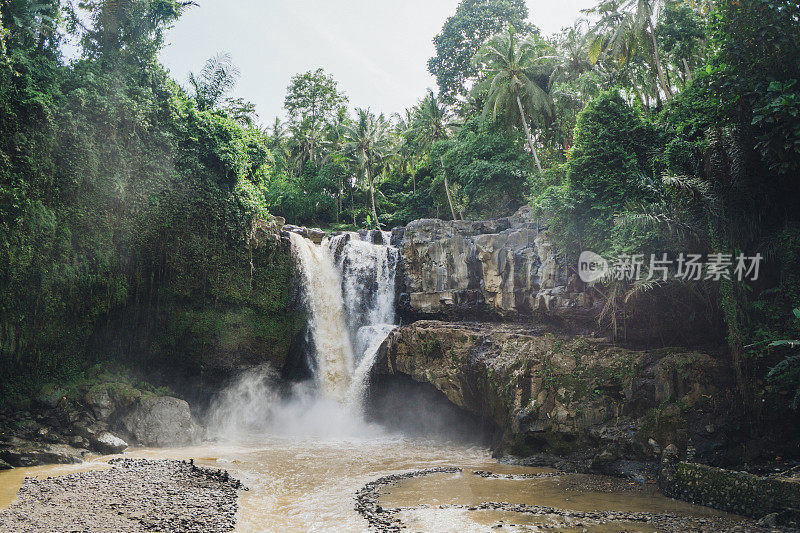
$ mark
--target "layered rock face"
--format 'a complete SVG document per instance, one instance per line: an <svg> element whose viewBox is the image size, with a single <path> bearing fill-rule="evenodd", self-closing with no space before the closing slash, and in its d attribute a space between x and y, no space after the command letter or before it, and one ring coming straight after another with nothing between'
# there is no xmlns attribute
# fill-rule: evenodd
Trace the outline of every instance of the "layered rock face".
<svg viewBox="0 0 800 533"><path fill-rule="evenodd" d="M393 243L401 249L400 304L403 310L417 314L459 316L482 313L488 313L500 316L529 315L537 311L558 314L568 309L583 308L590 304L579 288L574 276L569 276L546 235L531 218L529 208L523 208L512 217L486 221L444 221L436 219L417 220L393 231Z"/></svg>
<svg viewBox="0 0 800 533"><path fill-rule="evenodd" d="M516 325L446 323L435 321L420 321L396 330L382 346L375 372L386 375L406 375L418 382L431 384L457 406L492 421L497 430L497 444L500 451L526 456L538 453L568 454L580 453L595 470L613 474L627 460L656 460L661 449L672 443L682 450L694 449L696 454L711 457L726 439L720 420L727 407L724 393L731 381L727 366L706 354L688 350L631 351L603 340L577 336L563 337Z"/></svg>

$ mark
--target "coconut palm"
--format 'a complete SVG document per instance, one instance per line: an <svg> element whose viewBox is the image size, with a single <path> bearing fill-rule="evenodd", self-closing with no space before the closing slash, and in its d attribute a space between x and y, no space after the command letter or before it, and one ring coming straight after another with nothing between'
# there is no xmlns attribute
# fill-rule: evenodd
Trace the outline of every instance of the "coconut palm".
<svg viewBox="0 0 800 533"><path fill-rule="evenodd" d="M382 114L377 117L367 109L359 108L357 112L357 118L353 123L345 127L345 140L342 151L360 172L366 177L370 194L372 217L379 230L381 225L378 220L375 201L375 191L374 180L380 165L391 155L392 141L389 123Z"/></svg>
<svg viewBox="0 0 800 533"><path fill-rule="evenodd" d="M416 135L425 153L430 154L432 146L437 142L447 138L451 117L448 107L437 98L431 89L415 108L413 127ZM443 161L439 159L442 166L445 190L452 217L456 220L456 215L453 203L448 180Z"/></svg>
<svg viewBox="0 0 800 533"><path fill-rule="evenodd" d="M342 156L342 152L346 138L346 129L350 121L345 107L340 107L330 122L326 123L324 127L324 137L322 147L323 154L321 160L322 164L327 164L337 160ZM337 207L336 222L338 223L341 214L343 210L343 206L345 186L345 176L337 171Z"/></svg>
<svg viewBox="0 0 800 533"><path fill-rule="evenodd" d="M578 19L573 25L563 30L556 38L556 44L558 51L558 56L553 57L555 64L550 81L551 88L555 83L566 83L579 77L594 68L586 44L586 35L588 31L588 22L584 19Z"/></svg>
<svg viewBox="0 0 800 533"><path fill-rule="evenodd" d="M528 144L540 174L543 170L534 143L527 116L529 114L539 114L549 117L554 116L554 106L549 93L535 81L539 70L545 66L541 60L546 57L541 53L541 49L531 38L521 38L513 27L508 27L506 31L492 37L476 55L473 60L481 68L484 79L473 88L473 94L486 93L484 108L484 115L491 113L495 120L500 113L510 113L512 117L515 111L519 113L520 120L523 126Z"/></svg>
<svg viewBox="0 0 800 533"><path fill-rule="evenodd" d="M603 51L607 51L615 59L624 63L630 60L637 51L644 51L659 86L667 99L673 96L672 89L666 78L654 26L654 19L665 0L605 0L596 7L586 11L600 17L590 34L592 56L595 61Z"/></svg>
<svg viewBox="0 0 800 533"><path fill-rule="evenodd" d="M412 191L416 193L416 182L415 178L416 170L414 166L415 159L415 155L417 151L416 133L414 127L414 109L406 109L404 114L396 113L392 116L397 120L395 128L397 136L399 140L396 152L396 169L400 175L405 175L407 172L411 174L412 182Z"/></svg>
<svg viewBox="0 0 800 533"><path fill-rule="evenodd" d="M193 90L198 109L203 110L208 110L216 108L223 101L223 97L236 85L239 75L239 70L233 63L229 53L221 53L206 61L203 68L199 74L190 73L189 82Z"/></svg>

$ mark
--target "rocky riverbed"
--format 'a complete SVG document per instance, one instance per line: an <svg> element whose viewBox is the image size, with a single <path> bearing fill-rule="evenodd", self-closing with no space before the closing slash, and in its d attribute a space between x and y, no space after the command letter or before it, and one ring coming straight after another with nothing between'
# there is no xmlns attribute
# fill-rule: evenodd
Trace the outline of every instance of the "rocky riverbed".
<svg viewBox="0 0 800 533"><path fill-rule="evenodd" d="M436 475L461 473L461 469L454 467L438 467L384 476L366 484L356 495L356 509L369 523L374 530L384 532L398 532L410 527L405 520L418 518L419 514L435 517L455 513L475 514L489 512L506 518L490 525L488 529L508 531L539 531L543 529L586 531L602 530L607 531L719 532L746 531L750 532L773 531L787 532L796 530L720 515L694 516L669 512L591 511L499 501L490 501L472 504L449 504L405 506L387 506L382 499L389 488L401 486L410 480ZM497 474L488 471L476 470L473 475L481 478L513 480L563 476L569 482L570 476L558 472L522 475ZM645 486L630 485L628 492L642 493L648 490ZM588 479L595 480L595 490L601 490L596 482L602 478L596 476L592 478L582 478L584 482ZM420 525L418 520L412 528L416 530Z"/></svg>
<svg viewBox="0 0 800 533"><path fill-rule="evenodd" d="M244 488L240 482L232 478L224 471L198 467L191 462L170 460L116 459L111 461L112 469L41 479L27 478L20 490L16 502L0 513L0 530L28 533L113 531L119 533L135 533L149 531L169 533L212 533L232 531L236 520L238 492Z"/></svg>

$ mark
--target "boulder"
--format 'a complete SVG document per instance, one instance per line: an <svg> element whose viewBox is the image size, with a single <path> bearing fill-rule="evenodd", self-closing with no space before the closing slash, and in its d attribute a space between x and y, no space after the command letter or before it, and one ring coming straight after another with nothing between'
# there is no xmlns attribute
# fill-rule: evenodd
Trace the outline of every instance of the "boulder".
<svg viewBox="0 0 800 533"><path fill-rule="evenodd" d="M197 441L200 434L200 429L192 418L188 402L172 397L152 397L143 398L134 409L122 419L122 426L127 434L136 442L145 446L163 447L189 445Z"/></svg>
<svg viewBox="0 0 800 533"><path fill-rule="evenodd" d="M56 408L66 395L66 391L58 386L51 384L49 384L42 387L42 388L36 396L36 402L46 407L52 408Z"/></svg>
<svg viewBox="0 0 800 533"><path fill-rule="evenodd" d="M46 427L42 427L37 431L36 438L37 441L42 441L54 444L66 442L66 439L57 433L53 429Z"/></svg>
<svg viewBox="0 0 800 533"><path fill-rule="evenodd" d="M309 228L307 231L307 238L316 244L320 244L325 237L327 235L325 231L318 228Z"/></svg>
<svg viewBox="0 0 800 533"><path fill-rule="evenodd" d="M142 391L124 382L103 382L94 386L85 394L84 401L99 421L107 421L129 410L136 405L143 395Z"/></svg>
<svg viewBox="0 0 800 533"><path fill-rule="evenodd" d="M101 386L95 386L88 391L84 399L86 404L98 420L107 420L113 413L116 407L112 400L107 387Z"/></svg>
<svg viewBox="0 0 800 533"><path fill-rule="evenodd" d="M300 235L304 237L308 237L308 230L307 228L289 224L284 224L281 229L284 231L295 233Z"/></svg>
<svg viewBox="0 0 800 533"><path fill-rule="evenodd" d="M69 438L69 445L75 448L79 448L88 449L91 445L88 439L80 436L73 436Z"/></svg>
<svg viewBox="0 0 800 533"><path fill-rule="evenodd" d="M94 450L104 454L116 454L125 450L128 446L127 442L111 433L107 431L100 433L91 443L93 451Z"/></svg>
<svg viewBox="0 0 800 533"><path fill-rule="evenodd" d="M81 463L89 452L85 449L75 448L62 444L51 444L27 441L17 438L11 438L0 450L0 459L10 465L16 467L26 467L49 464L68 464Z"/></svg>

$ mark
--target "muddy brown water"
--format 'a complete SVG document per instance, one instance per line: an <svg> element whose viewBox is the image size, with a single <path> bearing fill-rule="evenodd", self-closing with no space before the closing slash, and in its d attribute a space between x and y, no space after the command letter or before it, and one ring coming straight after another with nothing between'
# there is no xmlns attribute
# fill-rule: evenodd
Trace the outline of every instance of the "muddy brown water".
<svg viewBox="0 0 800 533"><path fill-rule="evenodd" d="M492 459L486 448L387 437L362 440L327 440L269 439L254 443L233 445L210 444L197 447L170 449L133 449L124 455L131 457L184 459L193 457L198 464L227 469L251 490L241 493L236 532L298 531L367 532L366 522L354 509L354 494L363 485L384 475L438 466L457 466L465 470L459 474L440 474L406 480L383 491L380 503L387 507L409 507L421 505L462 504L470 505L488 501L498 501L581 510L638 511L667 512L689 516L709 516L721 513L669 499L653 493L634 493L624 490L599 492L602 478L587 477L584 485L579 478L496 479L473 476L473 470L487 470L500 474L528 474L547 471L542 469L504 465ZM403 511L400 516L413 531L485 531L498 522L535 525L537 519L503 511L468 512L458 509L429 508ZM16 469L0 473L0 509L13 503L17 490L26 476L55 476L108 467L109 457L97 457L79 465L59 465ZM644 524L631 528L616 524L602 527L603 531L655 531Z"/></svg>

